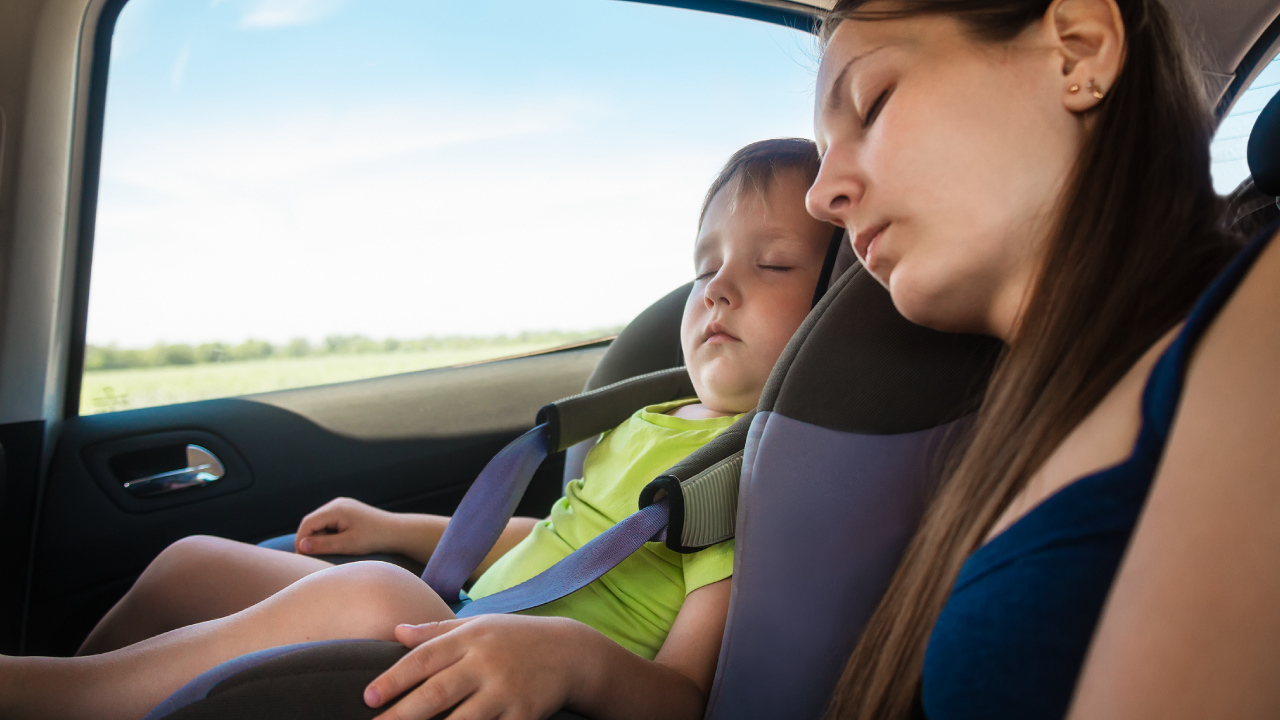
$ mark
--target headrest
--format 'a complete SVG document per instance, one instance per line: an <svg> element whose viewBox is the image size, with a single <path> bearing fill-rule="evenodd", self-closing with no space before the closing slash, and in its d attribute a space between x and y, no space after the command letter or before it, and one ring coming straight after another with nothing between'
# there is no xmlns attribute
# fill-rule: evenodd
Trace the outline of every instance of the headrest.
<svg viewBox="0 0 1280 720"><path fill-rule="evenodd" d="M1249 138L1247 149L1247 160L1254 182L1255 187L1271 196L1280 196L1280 91L1267 104L1259 114Z"/></svg>
<svg viewBox="0 0 1280 720"><path fill-rule="evenodd" d="M817 309L805 320L774 368L758 406L761 411L777 411L789 417L833 430L878 435L913 432L949 423L975 410L983 395L987 379L1003 345L997 340L984 336L943 333L910 323L897 312L887 291L856 261L833 285Z"/></svg>
<svg viewBox="0 0 1280 720"><path fill-rule="evenodd" d="M683 365L683 357L680 340L680 326L685 304L694 283L690 282L674 290L654 303L629 323L614 340L587 382L585 390L594 390L630 378Z"/></svg>

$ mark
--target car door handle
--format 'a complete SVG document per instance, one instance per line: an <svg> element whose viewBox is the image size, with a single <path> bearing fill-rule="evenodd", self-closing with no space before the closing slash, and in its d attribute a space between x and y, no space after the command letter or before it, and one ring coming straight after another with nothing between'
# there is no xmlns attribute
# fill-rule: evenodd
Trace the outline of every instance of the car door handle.
<svg viewBox="0 0 1280 720"><path fill-rule="evenodd" d="M123 483L124 490L137 497L146 497L204 486L216 481L224 476L225 472L223 464L212 452L201 446L189 443L186 447L187 467L140 478Z"/></svg>

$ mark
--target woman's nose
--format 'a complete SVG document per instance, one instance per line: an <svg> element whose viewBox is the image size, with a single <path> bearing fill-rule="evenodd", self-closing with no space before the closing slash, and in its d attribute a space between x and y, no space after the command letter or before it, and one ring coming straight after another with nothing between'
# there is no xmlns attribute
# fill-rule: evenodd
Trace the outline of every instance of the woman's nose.
<svg viewBox="0 0 1280 720"><path fill-rule="evenodd" d="M816 180L806 195L806 206L808 211L814 218L843 227L848 227L847 219L863 196L865 185L850 172L848 168L842 166L841 158L829 151L823 161Z"/></svg>

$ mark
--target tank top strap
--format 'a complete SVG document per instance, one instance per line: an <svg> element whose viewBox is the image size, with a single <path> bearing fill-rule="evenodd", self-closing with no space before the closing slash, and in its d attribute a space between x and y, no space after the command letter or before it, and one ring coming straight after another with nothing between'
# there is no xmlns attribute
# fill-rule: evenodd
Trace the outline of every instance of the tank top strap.
<svg viewBox="0 0 1280 720"><path fill-rule="evenodd" d="M1231 296L1280 227L1280 223L1275 223L1254 238L1219 274L1199 297L1178 334L1156 363L1145 386L1142 401L1143 421L1135 451L1155 460L1162 454L1181 396L1186 369L1199 340Z"/></svg>

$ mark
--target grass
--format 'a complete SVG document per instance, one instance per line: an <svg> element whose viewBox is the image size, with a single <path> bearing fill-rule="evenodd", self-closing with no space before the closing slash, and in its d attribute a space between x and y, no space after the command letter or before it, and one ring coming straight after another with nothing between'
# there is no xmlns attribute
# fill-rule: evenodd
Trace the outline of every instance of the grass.
<svg viewBox="0 0 1280 720"><path fill-rule="evenodd" d="M85 415L326 384L456 365L539 351L563 344L555 341L527 342L514 341L508 344L489 344L471 348L408 352L396 352L271 359L175 366L88 371L83 376L80 413Z"/></svg>

